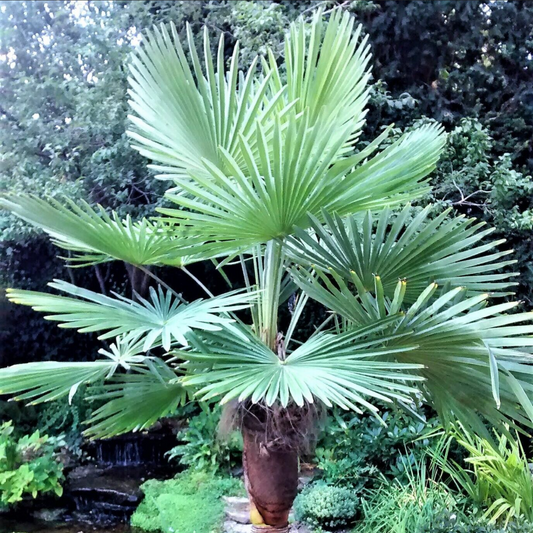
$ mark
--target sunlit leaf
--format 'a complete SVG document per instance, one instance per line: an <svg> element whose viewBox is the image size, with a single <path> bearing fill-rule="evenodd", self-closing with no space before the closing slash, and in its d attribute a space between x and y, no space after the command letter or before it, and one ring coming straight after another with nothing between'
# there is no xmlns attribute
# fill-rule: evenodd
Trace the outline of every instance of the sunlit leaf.
<svg viewBox="0 0 533 533"><path fill-rule="evenodd" d="M74 298L30 291L8 289L7 294L9 301L30 306L35 310L50 313L46 318L60 323L60 327L74 328L81 332L105 332L98 338L105 339L129 333L144 338L144 351L148 350L155 345L161 345L168 351L174 341L182 345L188 345L186 336L192 329L217 330L223 325L230 325L234 320L227 313L248 307L255 296L253 293L244 293L240 291L233 291L223 295L205 300L198 300L189 304L180 303L170 292L164 292L160 287L157 291L150 287L150 300L141 299L134 301L118 295L114 298L83 289L63 281L56 281L48 284L52 287L78 298Z"/></svg>
<svg viewBox="0 0 533 533"><path fill-rule="evenodd" d="M0 206L11 211L18 216L49 234L57 246L76 253L71 257L67 257L72 266L83 266L96 264L114 259L122 260L133 265L163 265L180 266L194 261L193 257L188 257L185 249L190 246L190 241L175 228L162 222L151 222L146 219L135 222L128 216L122 221L114 211L110 216L99 205L97 211L84 201L78 205L65 198L66 206L51 198L46 201L32 196L19 195L15 196L0 197Z"/></svg>

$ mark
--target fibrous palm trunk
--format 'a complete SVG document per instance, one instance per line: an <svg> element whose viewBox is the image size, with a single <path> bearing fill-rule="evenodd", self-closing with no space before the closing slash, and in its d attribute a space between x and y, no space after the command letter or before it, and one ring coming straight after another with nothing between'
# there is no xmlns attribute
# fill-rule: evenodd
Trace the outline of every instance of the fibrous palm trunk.
<svg viewBox="0 0 533 533"><path fill-rule="evenodd" d="M240 421L244 444L243 455L243 463L246 486L250 500L252 521L258 531L287 531L290 510L296 496L298 487L298 457L300 451L309 449L309 445L315 438L319 412L316 407L311 405L301 408L295 406L286 408L275 405L270 407L255 405L240 406Z"/></svg>
<svg viewBox="0 0 533 533"><path fill-rule="evenodd" d="M243 454L243 462L246 484L252 510L252 522L257 524L261 522L275 530L284 531L288 524L290 510L297 493L298 481L298 454L296 449L286 446L280 446L273 442L264 441L258 437L257 432L244 427L243 432L244 447Z"/></svg>

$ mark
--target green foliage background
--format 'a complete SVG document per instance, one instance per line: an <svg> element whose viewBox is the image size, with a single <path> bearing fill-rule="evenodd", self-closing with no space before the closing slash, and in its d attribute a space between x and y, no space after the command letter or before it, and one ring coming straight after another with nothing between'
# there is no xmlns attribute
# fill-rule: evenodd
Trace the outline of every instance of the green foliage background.
<svg viewBox="0 0 533 533"><path fill-rule="evenodd" d="M370 139L383 125L394 122L399 131L411 127L416 120L436 119L451 133L448 148L434 176L434 194L424 200L442 206L453 205L460 213L477 216L496 226L510 247L515 247L521 279L518 294L530 306L533 300L532 238L533 100L533 33L533 4L524 0L482 2L466 0L296 1L162 1L68 2L0 2L0 191L27 192L59 198L65 195L135 215L150 213L160 204L166 184L153 179L142 158L129 147L125 133L127 118L127 59L132 48L138 44L142 32L156 24L174 21L182 34L188 21L197 36L204 23L213 36L226 32L226 57L230 57L235 41L240 40L244 65L270 45L276 54L282 54L282 37L290 21L317 8L350 10L363 25L372 45L375 81L366 131ZM48 279L63 278L92 289L124 292L143 289L141 278L120 265L67 272L44 237L6 212L0 212L0 285L43 290ZM28 308L10 306L0 295L0 366L28 360L92 358L96 345L94 338L54 328ZM180 291L180 275L161 272Z"/></svg>

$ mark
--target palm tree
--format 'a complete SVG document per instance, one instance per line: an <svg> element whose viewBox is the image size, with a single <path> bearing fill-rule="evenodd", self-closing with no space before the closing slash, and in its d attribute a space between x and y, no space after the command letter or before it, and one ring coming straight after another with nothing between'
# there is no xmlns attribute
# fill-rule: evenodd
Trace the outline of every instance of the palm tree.
<svg viewBox="0 0 533 533"><path fill-rule="evenodd" d="M226 70L222 35L215 63L206 32L202 60L188 28L188 54L182 49L175 26L153 29L131 63L131 142L172 185L166 196L176 207L160 209L161 218L136 222L68 201L65 205L28 196L3 198L0 205L47 232L58 246L69 251L71 267L121 260L143 270L157 281L148 298L101 295L63 281L49 283L63 295L8 289L8 299L44 312L61 327L100 333L100 340L114 339L95 362L36 362L0 370L0 392L36 403L76 394L80 386L104 381L103 404L88 422L87 436L97 439L146 428L190 397L236 404L235 415L243 433L245 478L256 524L284 531L297 486L298 454L322 408L334 405L357 411L368 410L379 416L375 400L409 406L420 398L434 406L445 424L458 420L477 434L488 436L484 421L500 426L533 425L532 314L506 312L518 305L503 299L513 285L503 268L513 263L476 220L412 209L407 203L428 192L428 176L434 168L446 139L441 127L429 124L390 141L388 128L370 144L359 143L368 95L370 49L351 17L336 10L325 24L321 12L292 24L285 43L284 62L281 66L271 52L244 72L239 71L237 45ZM213 259L221 272L227 263L241 263L245 289L215 296L202 284L209 297L190 303L152 274L149 266L172 266L188 272L187 265ZM303 344L293 338L309 298L326 306L328 317ZM291 313L284 332L279 329L278 311L289 304ZM249 308L253 323L246 325L239 310Z"/></svg>

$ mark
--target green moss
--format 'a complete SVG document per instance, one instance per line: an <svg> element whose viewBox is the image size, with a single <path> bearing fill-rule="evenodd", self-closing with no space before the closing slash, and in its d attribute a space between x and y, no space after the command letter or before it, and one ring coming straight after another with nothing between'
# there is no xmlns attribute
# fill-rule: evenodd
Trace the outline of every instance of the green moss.
<svg viewBox="0 0 533 533"><path fill-rule="evenodd" d="M164 481L150 480L143 484L141 488L145 494L145 498L133 515L131 521L131 525L147 531L170 533L218 533L221 529L224 512L224 505L221 498L225 495L239 495L244 493L243 483L239 479L219 477L206 472L200 472L186 471L173 479Z"/></svg>

